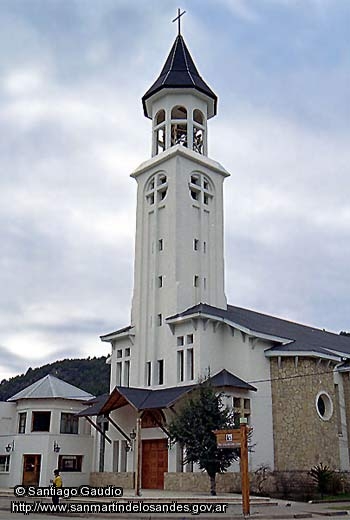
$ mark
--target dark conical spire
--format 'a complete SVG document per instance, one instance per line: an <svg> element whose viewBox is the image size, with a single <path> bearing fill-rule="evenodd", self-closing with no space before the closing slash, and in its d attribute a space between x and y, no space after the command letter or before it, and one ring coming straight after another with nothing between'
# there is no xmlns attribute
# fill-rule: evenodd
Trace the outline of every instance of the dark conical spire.
<svg viewBox="0 0 350 520"><path fill-rule="evenodd" d="M146 117L151 117L148 110L147 104L147 100L156 93L163 89L184 88L188 88L195 89L204 94L213 100L213 115L216 115L217 97L214 93L200 76L181 34L179 34L176 39L160 74L158 78L144 95L142 99L144 111Z"/></svg>

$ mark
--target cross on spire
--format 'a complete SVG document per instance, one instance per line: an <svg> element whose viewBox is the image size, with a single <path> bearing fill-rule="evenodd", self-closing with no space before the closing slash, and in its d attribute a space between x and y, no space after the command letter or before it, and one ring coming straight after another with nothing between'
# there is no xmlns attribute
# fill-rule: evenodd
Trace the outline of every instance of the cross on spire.
<svg viewBox="0 0 350 520"><path fill-rule="evenodd" d="M182 34L181 33L181 16L185 14L187 12L185 11L181 12L180 8L178 8L178 13L177 17L176 17L171 21L173 22L178 21L178 35Z"/></svg>

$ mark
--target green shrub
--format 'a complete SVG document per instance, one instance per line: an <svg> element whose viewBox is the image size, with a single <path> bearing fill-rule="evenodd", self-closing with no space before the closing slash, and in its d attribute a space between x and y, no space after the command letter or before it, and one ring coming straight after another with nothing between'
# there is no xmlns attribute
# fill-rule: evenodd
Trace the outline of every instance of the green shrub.
<svg viewBox="0 0 350 520"><path fill-rule="evenodd" d="M317 485L317 488L322 497L330 490L331 484L334 474L334 473L328 466L323 464L324 463L320 463L314 466L309 472L311 477Z"/></svg>

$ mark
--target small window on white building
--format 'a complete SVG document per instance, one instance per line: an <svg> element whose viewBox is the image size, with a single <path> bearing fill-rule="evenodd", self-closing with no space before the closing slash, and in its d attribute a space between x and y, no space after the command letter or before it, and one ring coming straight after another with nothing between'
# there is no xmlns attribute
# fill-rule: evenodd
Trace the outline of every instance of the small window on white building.
<svg viewBox="0 0 350 520"><path fill-rule="evenodd" d="M117 362L116 367L116 385L118 386L122 386L122 362Z"/></svg>
<svg viewBox="0 0 350 520"><path fill-rule="evenodd" d="M158 287L161 288L163 287L163 276L161 275L162 276L158 276Z"/></svg>
<svg viewBox="0 0 350 520"><path fill-rule="evenodd" d="M163 251L164 245L163 239L159 239L158 242L158 249L159 251Z"/></svg>
<svg viewBox="0 0 350 520"><path fill-rule="evenodd" d="M116 357L119 358L123 357L122 356L122 349L118 349L116 353Z"/></svg>
<svg viewBox="0 0 350 520"><path fill-rule="evenodd" d="M188 334L186 337L186 343L189 344L193 344L194 337L193 334Z"/></svg>
<svg viewBox="0 0 350 520"><path fill-rule="evenodd" d="M78 434L79 423L79 419L75 414L62 412L61 414L60 429L60 433L67 434Z"/></svg>
<svg viewBox="0 0 350 520"><path fill-rule="evenodd" d="M158 384L160 385L164 384L164 361L163 359L157 361L158 369Z"/></svg>
<svg viewBox="0 0 350 520"><path fill-rule="evenodd" d="M194 378L194 353L193 348L189 348L186 352L186 375L187 379L192 381Z"/></svg>
<svg viewBox="0 0 350 520"><path fill-rule="evenodd" d="M124 362L124 371L123 380L124 386L129 387L130 385L130 361L128 360Z"/></svg>
<svg viewBox="0 0 350 520"><path fill-rule="evenodd" d="M193 249L196 251L200 250L199 249L199 240L195 238L193 244Z"/></svg>
<svg viewBox="0 0 350 520"><path fill-rule="evenodd" d="M125 357L129 357L130 355L130 348L125 348Z"/></svg>
<svg viewBox="0 0 350 520"><path fill-rule="evenodd" d="M33 411L32 414L32 431L35 432L49 432L50 430L50 426L51 412L49 411Z"/></svg>
<svg viewBox="0 0 350 520"><path fill-rule="evenodd" d="M178 382L183 382L184 380L184 352L185 351L181 350L177 352L177 370Z"/></svg>
<svg viewBox="0 0 350 520"><path fill-rule="evenodd" d="M19 413L18 431L19 434L24 434L25 432L26 425L26 421L27 413L26 412L23 412Z"/></svg>
<svg viewBox="0 0 350 520"><path fill-rule="evenodd" d="M162 316L162 314L161 313L157 315L157 324L158 326L162 326L162 319L163 321Z"/></svg>
<svg viewBox="0 0 350 520"><path fill-rule="evenodd" d="M146 386L151 386L151 362L149 361L147 362L146 363L146 369L145 380Z"/></svg>
<svg viewBox="0 0 350 520"><path fill-rule="evenodd" d="M81 472L82 470L82 464L83 456L81 455L60 455L59 458L58 463L58 467L59 471L64 472Z"/></svg>
<svg viewBox="0 0 350 520"><path fill-rule="evenodd" d="M0 455L0 472L4 472L8 473L9 472L10 464L10 455Z"/></svg>
<svg viewBox="0 0 350 520"><path fill-rule="evenodd" d="M184 336L178 336L177 339L177 346L183 346L184 344Z"/></svg>
<svg viewBox="0 0 350 520"><path fill-rule="evenodd" d="M199 276L197 275L195 275L193 281L194 288L195 287L199 287Z"/></svg>

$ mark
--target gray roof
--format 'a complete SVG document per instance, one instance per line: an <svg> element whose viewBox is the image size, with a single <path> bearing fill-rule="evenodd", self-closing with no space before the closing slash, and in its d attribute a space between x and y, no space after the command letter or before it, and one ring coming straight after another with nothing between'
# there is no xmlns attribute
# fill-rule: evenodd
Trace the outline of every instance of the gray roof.
<svg viewBox="0 0 350 520"><path fill-rule="evenodd" d="M89 416L93 415L106 414L113 410L124 406L128 404L132 405L135 409L139 410L162 409L171 407L179 399L184 395L198 387L198 383L192 385L172 387L164 389L155 390L147 388L124 387L120 386L115 387L109 396L104 395L97 399L92 401L92 406L78 413L81 416ZM217 388L226 387L230 387L256 391L256 388L224 369L209 379L213 387Z"/></svg>
<svg viewBox="0 0 350 520"><path fill-rule="evenodd" d="M182 35L178 35L174 43L161 72L157 79L144 95L142 99L144 111L146 117L151 117L147 110L146 101L156 93L163 89L184 88L191 88L197 90L212 99L214 106L212 115L216 115L217 103L217 97L201 77L187 48Z"/></svg>
<svg viewBox="0 0 350 520"><path fill-rule="evenodd" d="M16 401L22 399L33 399L56 398L68 399L84 401L93 398L92 394L84 391L49 374L24 389L8 399L7 401Z"/></svg>
<svg viewBox="0 0 350 520"><path fill-rule="evenodd" d="M236 306L228 305L227 310L211 306L207 304L199 304L188 309L183 312L167 318L169 320L193 315L194 314L205 314L235 323L254 332L282 338L289 340L286 344L273 346L268 352L281 351L287 352L291 351L308 352L313 352L319 354L342 353L346 356L350 356L350 337L345 336L279 318Z"/></svg>

